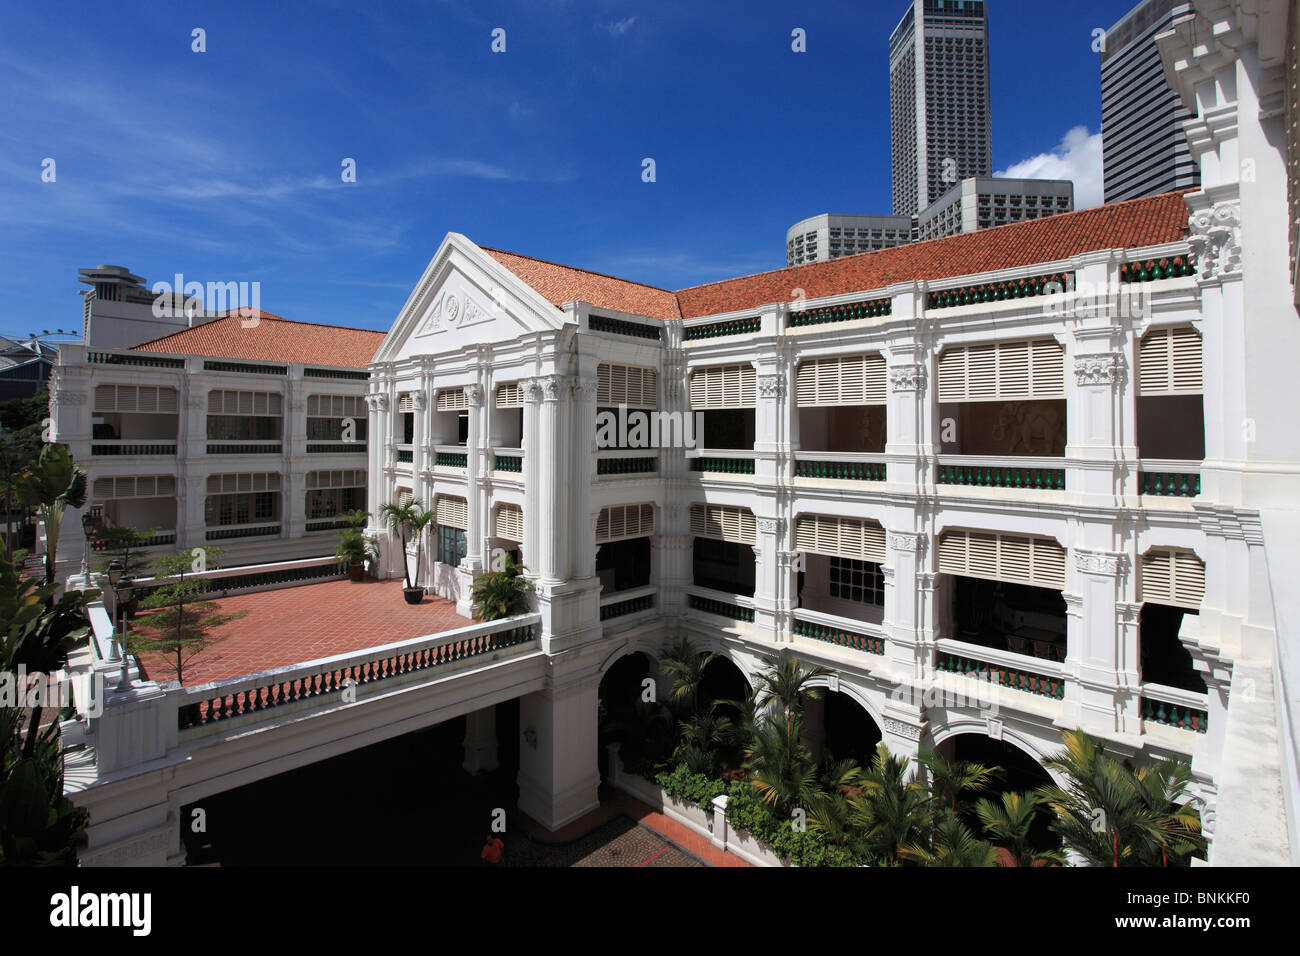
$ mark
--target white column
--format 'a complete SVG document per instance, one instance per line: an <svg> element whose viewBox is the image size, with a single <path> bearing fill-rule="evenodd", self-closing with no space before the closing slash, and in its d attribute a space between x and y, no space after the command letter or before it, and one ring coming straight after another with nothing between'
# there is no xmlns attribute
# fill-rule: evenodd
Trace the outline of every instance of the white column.
<svg viewBox="0 0 1300 956"><path fill-rule="evenodd" d="M599 786L597 721L599 675L591 675L564 685L528 694L520 698L520 732L519 808L540 824L554 831L600 806L596 792Z"/></svg>
<svg viewBox="0 0 1300 956"><path fill-rule="evenodd" d="M1070 591L1064 593L1067 607L1067 635L1065 713L1074 720L1101 733L1135 732L1137 727L1136 701L1130 700L1121 706L1118 699L1127 695L1120 688L1137 685L1136 648L1126 650L1132 671L1120 657L1119 623L1115 605L1124 598L1123 579L1127 574L1128 560L1125 554L1076 548L1072 551L1074 566Z"/></svg>
<svg viewBox="0 0 1300 956"><path fill-rule="evenodd" d="M540 540L537 551L542 584L559 584L568 578L568 500L569 482L567 425L569 421L569 382L561 376L550 376L542 380L543 401L540 407L539 446L547 460L540 463Z"/></svg>
<svg viewBox="0 0 1300 956"><path fill-rule="evenodd" d="M464 769L472 775L492 771L498 768L498 740L496 730L495 706L490 706L466 715L466 732L464 740Z"/></svg>

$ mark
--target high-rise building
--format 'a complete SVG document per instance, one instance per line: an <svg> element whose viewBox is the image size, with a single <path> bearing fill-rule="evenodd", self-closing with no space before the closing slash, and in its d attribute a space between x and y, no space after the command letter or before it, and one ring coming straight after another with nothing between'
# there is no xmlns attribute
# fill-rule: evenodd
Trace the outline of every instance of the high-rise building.
<svg viewBox="0 0 1300 956"><path fill-rule="evenodd" d="M1190 11L1190 3L1175 0L1144 0L1108 31L1101 52L1102 122L1105 203L1109 203L1195 187L1199 184L1198 168L1190 153L1182 125L1191 115L1168 85L1155 38Z"/></svg>
<svg viewBox="0 0 1300 956"><path fill-rule="evenodd" d="M983 0L915 0L890 36L890 83L893 208L894 215L916 215L963 178L992 175L992 163L987 8Z"/></svg>

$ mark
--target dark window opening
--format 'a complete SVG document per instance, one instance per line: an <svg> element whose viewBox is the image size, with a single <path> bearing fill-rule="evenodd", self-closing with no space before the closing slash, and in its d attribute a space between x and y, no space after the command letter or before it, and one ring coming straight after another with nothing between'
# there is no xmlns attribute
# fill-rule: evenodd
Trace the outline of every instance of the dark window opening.
<svg viewBox="0 0 1300 956"><path fill-rule="evenodd" d="M977 645L1060 662L1064 660L1066 648L1066 605L1061 592L1051 589L957 576L953 576L953 622L956 639Z"/></svg>
<svg viewBox="0 0 1300 956"><path fill-rule="evenodd" d="M755 589L755 561L752 548L746 545L698 537L694 539L693 556L693 581L696 586L723 592L753 597Z"/></svg>
<svg viewBox="0 0 1300 956"><path fill-rule="evenodd" d="M1196 671L1191 653L1178 637L1184 615L1197 613L1186 609L1150 603L1142 605L1139 620L1140 673L1143 682L1162 685L1205 694L1207 689L1201 674Z"/></svg>
<svg viewBox="0 0 1300 956"><path fill-rule="evenodd" d="M651 574L651 550L649 537L608 543L599 546L596 559L596 572L607 593L649 586Z"/></svg>

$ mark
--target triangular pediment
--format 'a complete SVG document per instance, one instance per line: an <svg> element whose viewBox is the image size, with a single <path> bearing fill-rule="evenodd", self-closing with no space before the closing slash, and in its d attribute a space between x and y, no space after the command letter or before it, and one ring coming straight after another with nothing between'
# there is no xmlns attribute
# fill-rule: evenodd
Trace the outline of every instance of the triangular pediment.
<svg viewBox="0 0 1300 956"><path fill-rule="evenodd" d="M375 362L394 361L425 355L445 354L484 344L511 341L528 334L561 328L565 314L464 236L452 233L445 238L375 356Z"/></svg>

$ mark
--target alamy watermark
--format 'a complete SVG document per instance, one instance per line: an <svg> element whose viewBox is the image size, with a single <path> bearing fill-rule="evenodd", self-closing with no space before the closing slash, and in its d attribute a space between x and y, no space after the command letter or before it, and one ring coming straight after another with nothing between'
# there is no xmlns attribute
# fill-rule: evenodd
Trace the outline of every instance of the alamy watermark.
<svg viewBox="0 0 1300 956"><path fill-rule="evenodd" d="M694 416L678 411L649 411L629 408L621 403L615 411L607 410L599 412L596 419L596 445L601 449L674 448L694 449L703 446L704 412L695 412Z"/></svg>
<svg viewBox="0 0 1300 956"><path fill-rule="evenodd" d="M15 671L0 671L0 707L58 709L76 706L77 699L85 704L77 710L86 717L97 718L102 715L105 689L104 677L101 673L72 675L68 677L42 672L28 672L25 665L20 664Z"/></svg>
<svg viewBox="0 0 1300 956"><path fill-rule="evenodd" d="M241 326L249 328L257 326L260 319L260 281L206 282L186 281L180 273L174 275L174 282L161 281L154 283L151 290L156 297L152 309L155 318L193 318L204 315L237 312L242 316Z"/></svg>

